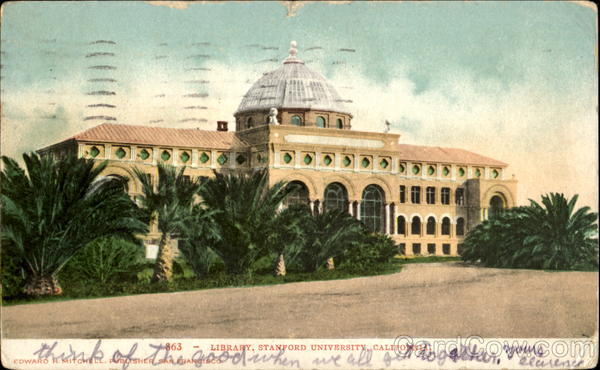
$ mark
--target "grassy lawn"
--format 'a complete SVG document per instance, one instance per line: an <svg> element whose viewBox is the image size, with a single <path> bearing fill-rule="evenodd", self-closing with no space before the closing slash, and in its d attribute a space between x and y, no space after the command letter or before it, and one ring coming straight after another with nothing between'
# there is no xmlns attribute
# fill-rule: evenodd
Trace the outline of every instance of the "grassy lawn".
<svg viewBox="0 0 600 370"><path fill-rule="evenodd" d="M196 278L192 270L186 265L180 261L176 265L174 277L171 282L159 283L150 283L150 278L153 270L151 264L138 274L138 281L122 281L102 286L89 281L85 281L62 279L63 295L53 297L29 298L25 296L9 297L3 297L3 305L10 305L40 303L78 299L102 298L107 297L154 293L172 292L209 289L271 285L298 282L333 280L388 274L399 272L404 264L417 263L447 262L461 260L457 257L439 257L435 256L419 257L407 257L397 255L391 262L378 264L367 270L359 271L348 271L343 269L321 270L312 273L288 271L287 275L277 277L272 274L270 265L268 269L262 268L249 275L228 275L223 271L215 272L202 279Z"/></svg>

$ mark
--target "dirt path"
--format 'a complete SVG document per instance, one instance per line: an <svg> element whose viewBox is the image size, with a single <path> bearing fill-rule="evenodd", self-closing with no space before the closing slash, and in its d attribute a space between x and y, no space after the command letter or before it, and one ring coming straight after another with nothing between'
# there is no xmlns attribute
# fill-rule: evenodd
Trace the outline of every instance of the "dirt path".
<svg viewBox="0 0 600 370"><path fill-rule="evenodd" d="M401 272L391 275L343 280L300 283L261 287L221 289L23 305L2 308L3 336L7 338L178 338L293 338L394 337L401 335L428 337L448 337L477 335L484 337L578 337L593 335L596 327L598 274L591 272L553 272L489 269L464 266L460 263L408 264Z"/></svg>

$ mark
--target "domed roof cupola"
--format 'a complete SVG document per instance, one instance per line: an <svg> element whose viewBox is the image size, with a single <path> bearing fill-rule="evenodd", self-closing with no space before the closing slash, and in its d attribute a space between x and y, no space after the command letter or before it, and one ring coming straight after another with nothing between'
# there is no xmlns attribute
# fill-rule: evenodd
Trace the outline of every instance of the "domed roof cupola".
<svg viewBox="0 0 600 370"><path fill-rule="evenodd" d="M273 71L265 73L246 93L235 113L238 129L251 128L255 125L266 124L268 120L268 113L271 108L276 108L278 112L278 121L282 124L297 124L299 117L303 126L312 126L338 128L349 128L352 116L335 88L320 74L308 68L302 60L297 57L296 42L292 41L288 56L281 67ZM292 123L291 116L295 116Z"/></svg>

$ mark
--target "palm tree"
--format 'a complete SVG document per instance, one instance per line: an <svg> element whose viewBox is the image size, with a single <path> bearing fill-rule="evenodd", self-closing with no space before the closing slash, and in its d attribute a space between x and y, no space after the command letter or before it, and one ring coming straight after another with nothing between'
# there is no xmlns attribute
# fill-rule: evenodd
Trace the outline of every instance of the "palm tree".
<svg viewBox="0 0 600 370"><path fill-rule="evenodd" d="M303 254L304 266L305 270L310 271L315 271L327 263L329 258L335 258L339 256L348 248L362 238L365 232L364 227L359 221L355 219L346 212L338 209L331 209L323 212L314 214L308 220L310 221L305 225L306 235L306 247ZM330 261L330 267L333 268L333 261Z"/></svg>
<svg viewBox="0 0 600 370"><path fill-rule="evenodd" d="M192 216L191 210L201 185L198 179L192 180L183 174L186 167L177 168L159 163L157 167L158 173L158 181L155 188L150 176L146 173L137 168L132 169L141 185L142 194L138 199L142 207L147 213L149 220L157 222L158 229L161 234L158 253L154 270L152 281L167 281L171 279L173 271L173 251L171 242L174 237L181 232L187 222Z"/></svg>
<svg viewBox="0 0 600 370"><path fill-rule="evenodd" d="M469 232L465 239L465 249L462 256L465 261L480 262L487 266L544 269L598 269L597 214L590 211L588 206L576 210L577 194L568 201L563 194L551 193L542 197L542 205L530 199L530 205L526 207L518 207L503 212L485 221Z"/></svg>
<svg viewBox="0 0 600 370"><path fill-rule="evenodd" d="M287 197L291 190L285 186L285 182L280 182L268 187L268 173L263 170L239 175L215 173L215 177L208 180L200 192L207 209L214 212L214 219L221 237L214 245L214 250L223 261L228 272L235 274L247 273L255 260L267 254L278 226L278 209L283 200Z"/></svg>
<svg viewBox="0 0 600 370"><path fill-rule="evenodd" d="M197 204L193 207L191 217L187 219L178 244L180 251L198 278L204 278L208 273L210 268L217 256L213 249L216 242L221 239L213 219L213 212L208 210L201 204Z"/></svg>
<svg viewBox="0 0 600 370"><path fill-rule="evenodd" d="M148 232L142 213L126 193L127 179L117 176L100 177L100 173L105 169L107 162L97 164L92 160L68 156L59 160L51 156L42 156L34 153L23 155L25 170L13 159L2 156L4 168L0 175L0 189L2 228L2 239L12 245L20 256L27 277L24 292L30 295L55 295L63 292L56 275L75 253L92 241L109 236L115 236L134 241L135 235Z"/></svg>
<svg viewBox="0 0 600 370"><path fill-rule="evenodd" d="M578 195L573 196L570 200L566 199L563 194L552 193L542 196L542 205L530 199L530 206L525 209L526 219L526 228L532 232L523 242L524 250L529 250L529 263L530 267L549 269L567 269L588 264L598 266L598 245L597 234L598 226L596 222L598 217L597 213L590 212L590 207L583 207L576 210L575 205L578 199Z"/></svg>
<svg viewBox="0 0 600 370"><path fill-rule="evenodd" d="M277 228L273 234L271 245L271 251L276 256L275 267L275 276L283 276L282 271L285 266L297 267L299 263L299 258L306 246L307 240L307 234L306 225L311 222L312 213L308 205L303 203L294 203L285 208L278 213ZM292 187L292 193L296 191L296 187Z"/></svg>

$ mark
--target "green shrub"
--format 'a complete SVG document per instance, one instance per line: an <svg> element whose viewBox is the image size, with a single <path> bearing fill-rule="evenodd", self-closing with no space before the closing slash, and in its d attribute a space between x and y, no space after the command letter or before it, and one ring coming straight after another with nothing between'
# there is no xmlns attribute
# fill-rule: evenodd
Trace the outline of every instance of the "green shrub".
<svg viewBox="0 0 600 370"><path fill-rule="evenodd" d="M13 245L7 242L2 244L1 249L1 263L0 267L2 291L2 297L12 297L21 295L23 287L25 283L25 275L21 266L22 260L20 256Z"/></svg>
<svg viewBox="0 0 600 370"><path fill-rule="evenodd" d="M137 281L137 273L141 271L145 263L143 247L121 239L111 237L99 239L90 243L75 254L73 258L69 261L61 272L61 277L68 281L79 280L91 282L91 285L105 285L114 283L118 281Z"/></svg>
<svg viewBox="0 0 600 370"><path fill-rule="evenodd" d="M378 264L390 262L397 253L397 248L392 239L385 235L379 234L367 233L361 238L349 246L339 258L339 267L344 270L356 272L368 271Z"/></svg>

